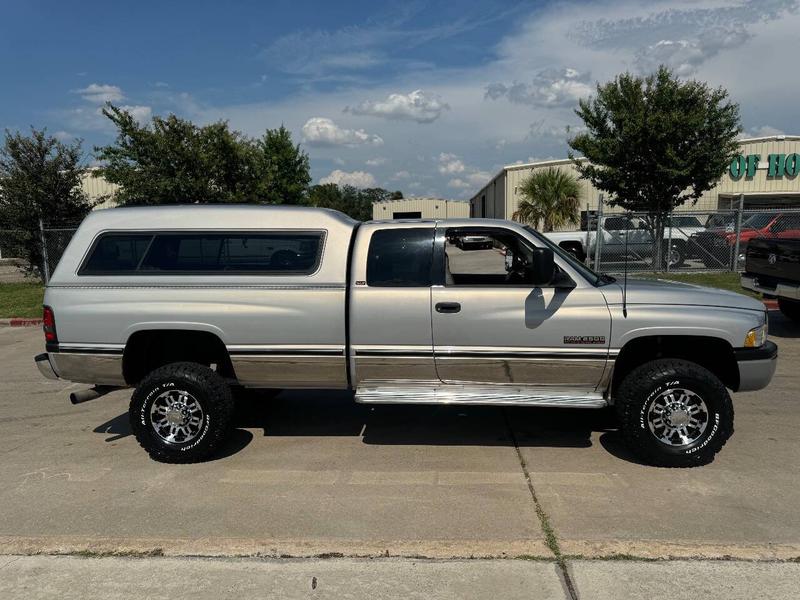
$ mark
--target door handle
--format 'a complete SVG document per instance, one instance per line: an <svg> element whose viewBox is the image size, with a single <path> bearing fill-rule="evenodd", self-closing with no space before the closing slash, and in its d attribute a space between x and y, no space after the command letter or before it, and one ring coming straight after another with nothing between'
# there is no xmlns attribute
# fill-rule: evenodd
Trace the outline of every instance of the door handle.
<svg viewBox="0 0 800 600"><path fill-rule="evenodd" d="M454 302L440 302L435 305L436 311L440 313L456 313L460 312L461 308L460 303Z"/></svg>

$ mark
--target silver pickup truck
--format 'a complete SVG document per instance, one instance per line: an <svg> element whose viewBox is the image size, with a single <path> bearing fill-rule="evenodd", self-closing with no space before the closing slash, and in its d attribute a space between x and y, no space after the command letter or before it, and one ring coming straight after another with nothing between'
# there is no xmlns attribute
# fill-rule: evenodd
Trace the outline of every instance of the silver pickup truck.
<svg viewBox="0 0 800 600"><path fill-rule="evenodd" d="M733 407L728 391L758 390L768 385L776 366L777 347L767 339L766 313L761 302L735 293L661 281L630 280L627 284L593 272L534 230L509 221L476 219L356 222L338 212L311 207L195 206L108 209L92 213L79 228L53 274L45 293L44 330L47 352L34 358L43 375L98 386L73 395L73 401L85 400L114 387L133 387L129 418L136 438L155 460L193 462L210 455L230 431L236 393L247 389L326 388L353 389L357 402L527 406L596 409L614 405L625 441L643 460L662 466L692 466L711 461L733 432ZM458 242L463 237L491 240L477 247Z"/></svg>

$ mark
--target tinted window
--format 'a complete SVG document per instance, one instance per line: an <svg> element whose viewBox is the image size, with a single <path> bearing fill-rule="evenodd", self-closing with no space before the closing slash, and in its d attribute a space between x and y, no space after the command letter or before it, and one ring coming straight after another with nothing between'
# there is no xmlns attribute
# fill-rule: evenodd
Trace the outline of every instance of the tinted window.
<svg viewBox="0 0 800 600"><path fill-rule="evenodd" d="M431 285L431 270L434 228L410 228L377 231L372 236L370 243L367 264L367 282L369 286L384 287L423 287Z"/></svg>
<svg viewBox="0 0 800 600"><path fill-rule="evenodd" d="M81 270L81 274L119 273L135 271L141 260L153 236L149 234L142 235L120 234L105 234L96 243L88 259Z"/></svg>
<svg viewBox="0 0 800 600"><path fill-rule="evenodd" d="M310 274L316 270L321 256L323 235L319 232L267 233L164 233L135 235L105 234L95 246L80 274L90 274L134 272L145 274L157 274L163 272L177 272L218 274L244 272Z"/></svg>
<svg viewBox="0 0 800 600"><path fill-rule="evenodd" d="M140 268L141 271L218 272L286 272L307 274L315 271L321 252L322 233L268 233L194 234L157 234Z"/></svg>

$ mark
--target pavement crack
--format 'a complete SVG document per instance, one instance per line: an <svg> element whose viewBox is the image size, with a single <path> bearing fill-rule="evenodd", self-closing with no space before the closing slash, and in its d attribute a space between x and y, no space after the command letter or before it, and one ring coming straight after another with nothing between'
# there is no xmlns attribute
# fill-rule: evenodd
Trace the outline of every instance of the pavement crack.
<svg viewBox="0 0 800 600"><path fill-rule="evenodd" d="M545 543L553 554L565 586L571 600L578 600L578 596L573 582L569 572L565 557L560 548L558 538L547 514L541 504L536 493L527 463L522 453L515 433L508 416L508 408L503 408L503 416L527 485L541 529L545 537Z"/></svg>

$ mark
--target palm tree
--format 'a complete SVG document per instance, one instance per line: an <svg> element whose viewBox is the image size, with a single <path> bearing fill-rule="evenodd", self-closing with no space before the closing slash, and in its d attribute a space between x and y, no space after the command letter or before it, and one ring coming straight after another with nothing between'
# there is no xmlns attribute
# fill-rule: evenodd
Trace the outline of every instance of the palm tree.
<svg viewBox="0 0 800 600"><path fill-rule="evenodd" d="M572 224L577 225L579 221L579 211L581 191L578 182L574 176L557 168L550 167L545 170L537 171L522 181L520 191L523 198L517 210L513 213L512 218L517 221L538 227L541 223L542 230L546 232Z"/></svg>

